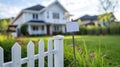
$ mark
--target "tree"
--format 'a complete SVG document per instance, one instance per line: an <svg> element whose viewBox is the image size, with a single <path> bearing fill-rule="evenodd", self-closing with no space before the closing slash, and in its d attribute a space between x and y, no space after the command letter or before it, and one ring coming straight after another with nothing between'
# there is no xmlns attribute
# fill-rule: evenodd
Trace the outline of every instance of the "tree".
<svg viewBox="0 0 120 67"><path fill-rule="evenodd" d="M81 19L78 19L77 22L80 23L82 22Z"/></svg>
<svg viewBox="0 0 120 67"><path fill-rule="evenodd" d="M101 19L105 20L102 22L107 22L111 23L112 21L111 22L111 17L114 17L110 14L112 13L112 15L115 11L118 5L118 0L99 0L101 8L102 12L103 10L104 15L102 15L98 18Z"/></svg>
<svg viewBox="0 0 120 67"><path fill-rule="evenodd" d="M22 34L23 35L29 35L28 31L27 28L28 30L28 25L27 24L23 24L20 29L20 31Z"/></svg>
<svg viewBox="0 0 120 67"><path fill-rule="evenodd" d="M5 33L6 33L6 32L8 28L8 24L7 20L0 20L0 32Z"/></svg>

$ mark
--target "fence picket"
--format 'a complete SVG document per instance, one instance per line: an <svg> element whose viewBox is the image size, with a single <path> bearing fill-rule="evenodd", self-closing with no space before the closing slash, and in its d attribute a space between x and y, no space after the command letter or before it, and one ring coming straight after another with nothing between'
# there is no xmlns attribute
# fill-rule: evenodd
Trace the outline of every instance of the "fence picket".
<svg viewBox="0 0 120 67"><path fill-rule="evenodd" d="M50 38L48 41L48 67L53 67L53 58L52 49L53 51L52 41Z"/></svg>
<svg viewBox="0 0 120 67"><path fill-rule="evenodd" d="M63 45L63 41L64 37L62 36L55 36L54 39L54 50L53 48L53 44L51 39L48 40L48 51L46 52L44 52L45 48L44 50L44 41L42 40L39 41L38 46L38 54L34 55L35 53L34 48L34 44L31 40L28 44L27 47L27 57L23 58L21 58L21 46L17 43L14 44L12 48L12 61L4 63L4 58L3 54L4 56L3 48L0 47L0 67L21 67L23 63L24 64L27 63L28 65L28 67L34 67L35 65L35 60L38 60L38 67L42 67L46 66L44 64L44 59L45 61L44 57L47 56L48 56L48 67L64 67L64 56L63 49L64 49ZM54 59L54 64L53 62ZM54 54L54 58L53 56Z"/></svg>
<svg viewBox="0 0 120 67"><path fill-rule="evenodd" d="M20 62L21 58L21 46L17 43L16 42L12 48L12 67L21 67L21 60Z"/></svg>
<svg viewBox="0 0 120 67"><path fill-rule="evenodd" d="M27 50L28 62L28 67L34 67L34 62L35 64L34 57L34 45L32 41L30 41L27 46Z"/></svg>
<svg viewBox="0 0 120 67"><path fill-rule="evenodd" d="M3 58L4 60L3 55L3 48L0 47L0 67L3 67Z"/></svg>
<svg viewBox="0 0 120 67"><path fill-rule="evenodd" d="M44 67L44 41L42 40L40 40L38 46L39 44L39 57L38 55L39 59L39 67Z"/></svg>

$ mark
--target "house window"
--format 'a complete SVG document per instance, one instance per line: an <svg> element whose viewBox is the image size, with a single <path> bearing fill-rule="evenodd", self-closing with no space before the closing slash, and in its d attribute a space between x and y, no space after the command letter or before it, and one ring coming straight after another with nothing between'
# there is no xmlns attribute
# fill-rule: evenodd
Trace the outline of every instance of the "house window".
<svg viewBox="0 0 120 67"><path fill-rule="evenodd" d="M60 18L59 13L53 13L53 19L59 19Z"/></svg>
<svg viewBox="0 0 120 67"><path fill-rule="evenodd" d="M34 31L38 31L38 26L32 26L32 30Z"/></svg>
<svg viewBox="0 0 120 67"><path fill-rule="evenodd" d="M47 18L49 18L49 12L47 12Z"/></svg>
<svg viewBox="0 0 120 67"><path fill-rule="evenodd" d="M33 19L36 20L38 19L38 14L33 14Z"/></svg>

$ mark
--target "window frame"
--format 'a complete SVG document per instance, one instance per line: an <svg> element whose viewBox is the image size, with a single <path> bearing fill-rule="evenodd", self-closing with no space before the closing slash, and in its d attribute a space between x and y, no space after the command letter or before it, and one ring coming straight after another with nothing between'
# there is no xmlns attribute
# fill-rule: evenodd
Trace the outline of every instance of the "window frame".
<svg viewBox="0 0 120 67"><path fill-rule="evenodd" d="M38 31L39 30L39 26L32 26L32 30L34 31Z"/></svg>
<svg viewBox="0 0 120 67"><path fill-rule="evenodd" d="M32 15L33 20L38 20L38 14L34 13Z"/></svg>
<svg viewBox="0 0 120 67"><path fill-rule="evenodd" d="M55 19L60 19L60 14L55 12L52 13L52 18Z"/></svg>

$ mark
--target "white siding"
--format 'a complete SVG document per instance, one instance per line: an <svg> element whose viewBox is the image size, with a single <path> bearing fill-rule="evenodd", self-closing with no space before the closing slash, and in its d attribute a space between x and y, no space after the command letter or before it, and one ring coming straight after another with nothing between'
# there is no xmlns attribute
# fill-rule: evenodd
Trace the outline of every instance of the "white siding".
<svg viewBox="0 0 120 67"><path fill-rule="evenodd" d="M23 15L24 19L24 22L29 22L27 21L34 19L32 17L32 13L24 13L24 17Z"/></svg>
<svg viewBox="0 0 120 67"><path fill-rule="evenodd" d="M35 13L24 13L24 17L22 18L24 18L24 22L27 22L31 20L35 20L33 18L33 14ZM42 20L43 18L43 16L42 18L43 14L37 13L34 14L38 14L38 20Z"/></svg>
<svg viewBox="0 0 120 67"><path fill-rule="evenodd" d="M49 7L47 10L46 12L45 10L45 21L51 23L56 23L60 24L68 22L67 21L67 19L64 19L65 17L64 13L65 15L65 10L64 12L63 7L62 9L59 5L55 4L54 5ZM58 13L59 13L60 17L59 19L53 19L53 14L52 16L53 12ZM49 18L47 18L47 12L49 12Z"/></svg>
<svg viewBox="0 0 120 67"><path fill-rule="evenodd" d="M18 25L18 28L20 28L20 27L23 23L23 13L14 23L14 25Z"/></svg>

